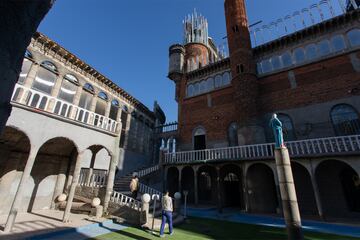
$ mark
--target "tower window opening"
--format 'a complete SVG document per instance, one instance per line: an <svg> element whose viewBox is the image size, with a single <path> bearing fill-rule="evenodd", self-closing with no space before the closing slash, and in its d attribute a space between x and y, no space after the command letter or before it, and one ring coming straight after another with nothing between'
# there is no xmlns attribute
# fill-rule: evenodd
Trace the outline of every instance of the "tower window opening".
<svg viewBox="0 0 360 240"><path fill-rule="evenodd" d="M239 32L239 28L238 25L234 25L236 26L233 26L232 30L233 28L233 32Z"/></svg>

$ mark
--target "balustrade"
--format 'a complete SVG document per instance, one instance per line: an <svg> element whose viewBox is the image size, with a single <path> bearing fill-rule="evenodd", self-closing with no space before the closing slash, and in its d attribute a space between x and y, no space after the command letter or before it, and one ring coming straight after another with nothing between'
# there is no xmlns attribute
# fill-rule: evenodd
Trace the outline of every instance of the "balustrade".
<svg viewBox="0 0 360 240"><path fill-rule="evenodd" d="M27 88L19 84L16 84L12 97L12 101L19 103L38 110L47 112L66 118L70 119L89 125L97 127L110 132L117 133L119 123L112 119L95 113L88 110L56 98L40 92L33 89Z"/></svg>
<svg viewBox="0 0 360 240"><path fill-rule="evenodd" d="M110 201L120 205L121 206L127 206L133 209L140 211L141 209L141 202L136 200L136 199L130 197L118 192L114 191L113 192L111 196Z"/></svg>
<svg viewBox="0 0 360 240"><path fill-rule="evenodd" d="M165 163L170 164L185 163L226 160L242 160L265 159L274 159L274 143L265 143L267 144L248 145L233 147L193 151L170 153L165 154ZM326 138L312 139L297 141L286 142L291 157L320 156L325 156L348 153L348 154L360 152L360 135L353 135L351 136L332 137Z"/></svg>

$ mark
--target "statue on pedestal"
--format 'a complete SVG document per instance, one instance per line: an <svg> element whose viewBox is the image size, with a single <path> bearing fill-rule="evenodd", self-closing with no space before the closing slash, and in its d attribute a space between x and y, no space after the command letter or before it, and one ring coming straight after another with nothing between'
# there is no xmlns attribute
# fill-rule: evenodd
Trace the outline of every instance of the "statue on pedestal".
<svg viewBox="0 0 360 240"><path fill-rule="evenodd" d="M283 136L282 125L281 121L277 118L277 114L273 114L271 119L270 122L270 127L272 128L275 139L275 147L276 149L285 148L284 140Z"/></svg>

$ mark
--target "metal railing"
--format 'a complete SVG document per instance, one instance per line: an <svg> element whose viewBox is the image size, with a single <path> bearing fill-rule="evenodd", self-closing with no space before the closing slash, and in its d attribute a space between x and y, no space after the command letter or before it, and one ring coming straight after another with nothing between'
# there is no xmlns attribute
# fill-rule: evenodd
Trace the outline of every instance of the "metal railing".
<svg viewBox="0 0 360 240"><path fill-rule="evenodd" d="M174 122L166 124L160 126L156 128L156 133L164 133L176 131L178 130L178 124L177 122Z"/></svg>
<svg viewBox="0 0 360 240"><path fill-rule="evenodd" d="M148 186L142 183L139 183L139 192L143 194L147 194L146 193L150 195L151 197L154 194L158 194L160 197L161 199L162 195L162 192Z"/></svg>
<svg viewBox="0 0 360 240"><path fill-rule="evenodd" d="M113 192L110 199L111 202L118 204L121 206L126 206L136 210L140 211L142 206L141 202L135 199L125 195L119 192L113 191Z"/></svg>
<svg viewBox="0 0 360 240"><path fill-rule="evenodd" d="M112 119L95 113L88 110L59 99L32 89L23 86L19 84L16 84L12 97L12 101L31 107L35 109L47 112L73 120L105 130L110 132L117 133L118 131L119 122Z"/></svg>
<svg viewBox="0 0 360 240"><path fill-rule="evenodd" d="M278 18L277 20L273 21L268 24L260 22L252 26L251 25L249 29L251 36L252 44L253 48L261 45L302 30L330 19L343 14L352 9L359 9L359 2L356 0L321 0L316 3L302 9L289 14L284 17Z"/></svg>
<svg viewBox="0 0 360 240"><path fill-rule="evenodd" d="M158 165L156 165L151 167L138 171L139 172L135 172L139 178L146 176L159 170L160 168L160 166Z"/></svg>
<svg viewBox="0 0 360 240"><path fill-rule="evenodd" d="M233 147L192 151L172 153L165 154L165 163L168 164L191 163L197 162L212 161L237 160L269 159L274 159L274 143L265 143L267 144L248 145ZM324 138L312 139L297 141L286 142L286 145L289 151L290 157L321 156L326 156L344 153L360 153L360 135L353 135L351 136L332 137Z"/></svg>
<svg viewBox="0 0 360 240"><path fill-rule="evenodd" d="M82 168L80 172L79 183L77 183L81 186L94 187L98 188L101 187L105 187L107 183L107 171L105 170L100 170L94 169L91 177L89 182L87 182L89 173L89 169L85 168Z"/></svg>

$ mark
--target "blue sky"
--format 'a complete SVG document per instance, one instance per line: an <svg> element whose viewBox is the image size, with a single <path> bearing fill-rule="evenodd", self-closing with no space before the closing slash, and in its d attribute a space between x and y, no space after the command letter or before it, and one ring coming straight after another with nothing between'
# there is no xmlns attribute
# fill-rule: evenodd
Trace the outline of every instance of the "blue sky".
<svg viewBox="0 0 360 240"><path fill-rule="evenodd" d="M168 46L182 41L182 21L186 15L196 9L208 18L210 35L220 44L226 34L223 4L224 0L57 0L54 6L39 27L39 31L51 38L92 66L152 109L154 100L159 102L167 116L168 121L173 121L177 119L177 104L174 99L174 84L167 78L168 62ZM247 0L248 15L251 23L262 20L266 23L308 6L317 0Z"/></svg>

